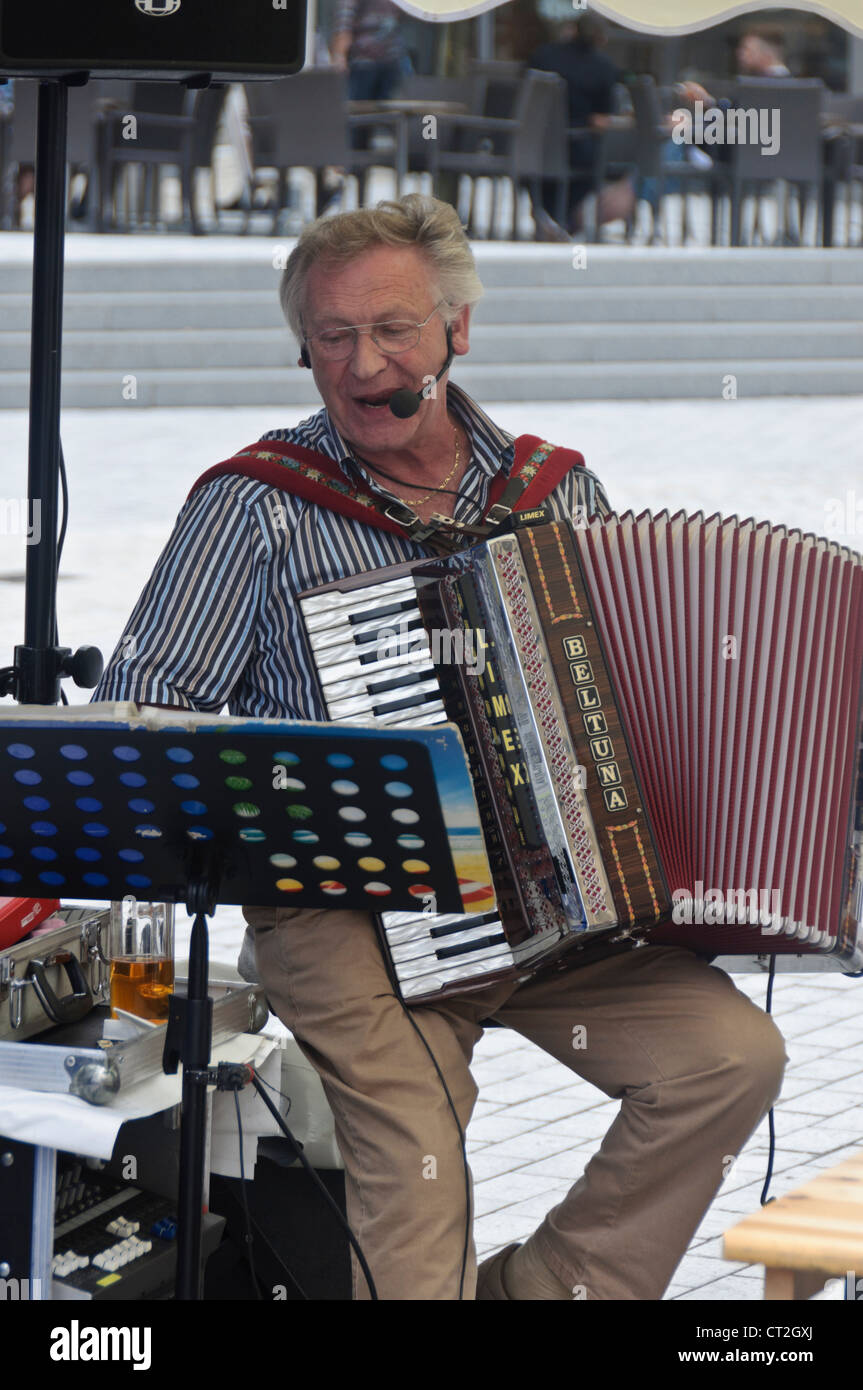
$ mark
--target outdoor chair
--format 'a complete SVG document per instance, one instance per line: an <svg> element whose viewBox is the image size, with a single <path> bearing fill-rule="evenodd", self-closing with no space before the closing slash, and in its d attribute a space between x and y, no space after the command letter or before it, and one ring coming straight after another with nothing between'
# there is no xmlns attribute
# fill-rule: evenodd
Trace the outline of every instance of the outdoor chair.
<svg viewBox="0 0 863 1390"><path fill-rule="evenodd" d="M248 83L245 88L251 133L253 178L250 191L252 204L262 182L260 174L265 168L277 171L277 189L272 228L275 235L282 209L287 205L287 173L294 168L309 168L315 176L315 215L322 213L326 199L325 171L332 167L360 177L360 204L365 203L365 175L372 166L397 167L395 137L392 149L354 149L350 142L351 131L387 125L397 132L397 117L384 114L347 115L347 76L333 68L309 69L288 79L264 83Z"/></svg>
<svg viewBox="0 0 863 1390"><path fill-rule="evenodd" d="M682 243L686 243L688 227L687 196L690 191L707 192L711 198L711 238L716 241L718 218L718 197L728 177L723 166L715 160L710 167L698 167L686 157L676 160L670 157L672 139L656 84L651 76L638 76L629 86L634 118L634 157L639 183L649 180L655 191L651 200L654 217L652 241L661 240L659 228L663 221L663 204L669 182L679 183L683 194ZM685 157L688 146L681 145L680 149Z"/></svg>
<svg viewBox="0 0 863 1390"><path fill-rule="evenodd" d="M773 79L766 81L741 79L732 100L736 108L779 113L779 143L776 153L764 156L758 143L743 142L730 145L727 164L731 205L731 246L741 245L743 200L748 190L764 191L765 186L783 185L781 224L777 239L801 241L809 192L817 197L819 214L822 210L823 170L823 135L820 118L826 89L820 79ZM801 201L796 234L788 232L788 186L796 188ZM760 216L755 223L755 235L760 233ZM776 122L771 114L772 129Z"/></svg>
<svg viewBox="0 0 863 1390"><path fill-rule="evenodd" d="M16 81L13 88L13 107L0 128L0 226L7 230L20 224L18 186L19 174L22 166L34 166L36 154L38 85L29 79ZM98 82L68 89L67 142L67 163L71 174L83 174L89 181L94 178L96 157L95 129L98 113L107 101L124 102L123 109L128 111L133 83L128 82Z"/></svg>
<svg viewBox="0 0 863 1390"><path fill-rule="evenodd" d="M824 97L823 116L825 128L823 132L824 169L822 199L823 231L823 245L833 245L834 212L838 188L844 187L847 234L850 242L856 191L863 181L863 95L827 92Z"/></svg>
<svg viewBox="0 0 863 1390"><path fill-rule="evenodd" d="M135 82L128 110L102 110L97 121L97 156L98 190L95 214L95 230L102 232L105 226L105 203L109 203L109 225L130 230L133 222L129 213L119 222L116 205L120 175L136 165L144 172L144 195L136 220L144 214L154 226L161 217L160 176L163 168L170 165L179 169L182 191L183 223L197 236L203 231L196 210L195 173L198 168L209 166L225 92L221 86L191 91L179 84ZM128 116L135 116L134 138L129 138Z"/></svg>
<svg viewBox="0 0 863 1390"><path fill-rule="evenodd" d="M541 182L545 176L556 184L558 205L565 208L569 183L568 161L563 169L556 158L552 159L550 169L548 153L552 121L559 120L561 108L557 94L565 85L558 75L528 69L518 88L513 112L510 117L468 116L443 116L438 119L438 140L430 143L433 181L436 192L440 187L441 177L446 174L467 175L475 182L478 178L509 179L514 188L512 223L513 237L517 226L518 191L524 187L529 188L535 207L541 201ZM496 196L491 222L494 227L497 201ZM459 147L454 147L457 134Z"/></svg>

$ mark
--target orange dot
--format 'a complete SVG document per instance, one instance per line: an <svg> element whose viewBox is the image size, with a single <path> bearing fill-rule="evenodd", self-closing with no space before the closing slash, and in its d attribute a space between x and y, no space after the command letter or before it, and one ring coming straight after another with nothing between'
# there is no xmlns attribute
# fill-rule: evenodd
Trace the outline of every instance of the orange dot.
<svg viewBox="0 0 863 1390"><path fill-rule="evenodd" d="M282 878L276 881L276 887L282 891L287 892L296 892L302 890L303 885L300 881L290 878Z"/></svg>

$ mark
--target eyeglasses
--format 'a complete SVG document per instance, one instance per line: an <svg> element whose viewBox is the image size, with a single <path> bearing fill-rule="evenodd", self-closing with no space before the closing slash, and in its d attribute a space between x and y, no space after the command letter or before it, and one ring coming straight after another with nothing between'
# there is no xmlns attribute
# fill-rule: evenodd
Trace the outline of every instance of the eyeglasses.
<svg viewBox="0 0 863 1390"><path fill-rule="evenodd" d="M375 344L381 351L389 355L395 355L408 351L419 343L422 330L445 301L441 300L422 322L398 320L330 329L318 334L308 335L305 340L306 344L313 344L321 358L328 361L344 360L353 355L359 333L368 333Z"/></svg>

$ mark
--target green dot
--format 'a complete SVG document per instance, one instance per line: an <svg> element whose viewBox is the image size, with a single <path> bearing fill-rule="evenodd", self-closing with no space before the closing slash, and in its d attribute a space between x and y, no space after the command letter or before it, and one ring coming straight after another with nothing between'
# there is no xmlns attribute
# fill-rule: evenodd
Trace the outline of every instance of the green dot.
<svg viewBox="0 0 863 1390"><path fill-rule="evenodd" d="M241 791L251 789L252 785L252 781L248 778L236 776L230 776L225 779L226 786L233 790Z"/></svg>
<svg viewBox="0 0 863 1390"><path fill-rule="evenodd" d="M260 809L257 805L247 802L238 802L233 805L232 809L237 815L248 818L256 816L260 814Z"/></svg>
<svg viewBox="0 0 863 1390"><path fill-rule="evenodd" d="M312 809L306 805L298 804L292 804L285 809L290 818L297 820L305 820L310 818L313 814Z"/></svg>
<svg viewBox="0 0 863 1390"><path fill-rule="evenodd" d="M246 755L238 750L230 749L222 749L219 754L220 759L231 764L243 764L246 760Z"/></svg>

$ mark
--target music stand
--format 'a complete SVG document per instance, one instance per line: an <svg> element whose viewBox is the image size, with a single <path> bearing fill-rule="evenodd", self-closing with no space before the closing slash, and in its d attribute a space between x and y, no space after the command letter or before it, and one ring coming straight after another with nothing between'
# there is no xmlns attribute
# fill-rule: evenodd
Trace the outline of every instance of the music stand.
<svg viewBox="0 0 863 1390"><path fill-rule="evenodd" d="M0 887L37 897L49 891L111 901L142 894L152 901L184 902L193 918L186 999L173 996L165 1040L164 1070L183 1065L176 1297L200 1298L206 1099L211 1040L207 922L218 901L261 905L413 911L433 893L436 912L465 912L441 797L458 806L461 831L465 805L475 804L461 738L452 726L396 732L275 720L174 719L150 708L130 720L99 718L91 704L86 717L24 708L0 717L0 806L16 805L10 823L0 822Z"/></svg>

